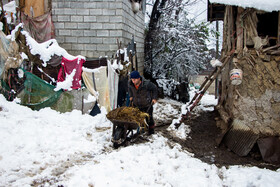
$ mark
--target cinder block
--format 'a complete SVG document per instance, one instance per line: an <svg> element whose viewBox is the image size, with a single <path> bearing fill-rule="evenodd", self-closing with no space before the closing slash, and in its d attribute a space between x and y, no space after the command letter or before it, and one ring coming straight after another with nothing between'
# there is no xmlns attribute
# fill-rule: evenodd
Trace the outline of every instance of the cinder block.
<svg viewBox="0 0 280 187"><path fill-rule="evenodd" d="M90 25L90 29L103 29L103 24L101 23L91 23Z"/></svg>
<svg viewBox="0 0 280 187"><path fill-rule="evenodd" d="M110 51L114 51L118 50L118 46L116 44L114 45L110 45L109 47Z"/></svg>
<svg viewBox="0 0 280 187"><path fill-rule="evenodd" d="M103 13L101 14L106 15L110 15L111 16L116 15L116 11L112 9L103 9Z"/></svg>
<svg viewBox="0 0 280 187"><path fill-rule="evenodd" d="M97 49L97 45L95 44L85 44L84 47L85 45L84 49L87 50L95 51Z"/></svg>
<svg viewBox="0 0 280 187"><path fill-rule="evenodd" d="M65 37L65 42L68 43L77 43L77 37L70 36L72 37Z"/></svg>
<svg viewBox="0 0 280 187"><path fill-rule="evenodd" d="M64 41L64 36L59 36L57 33L56 35L56 39L59 44L64 43L65 39Z"/></svg>
<svg viewBox="0 0 280 187"><path fill-rule="evenodd" d="M58 2L53 0L52 3L52 9L58 8Z"/></svg>
<svg viewBox="0 0 280 187"><path fill-rule="evenodd" d="M97 19L96 16L84 16L84 22L96 22Z"/></svg>
<svg viewBox="0 0 280 187"><path fill-rule="evenodd" d="M109 22L109 20L110 16L96 16L96 21L99 22L103 22L104 23Z"/></svg>
<svg viewBox="0 0 280 187"><path fill-rule="evenodd" d="M82 30L72 30L72 36L83 36L84 35L84 31Z"/></svg>
<svg viewBox="0 0 280 187"><path fill-rule="evenodd" d="M91 42L90 37L79 37L78 39L78 43L83 44L89 44Z"/></svg>
<svg viewBox="0 0 280 187"><path fill-rule="evenodd" d="M94 9L97 8L97 2L85 2L84 4L84 8Z"/></svg>
<svg viewBox="0 0 280 187"><path fill-rule="evenodd" d="M117 9L116 11L116 15L120 16L124 15L124 10L120 9Z"/></svg>
<svg viewBox="0 0 280 187"><path fill-rule="evenodd" d="M55 29L64 29L64 23L56 22L54 23Z"/></svg>
<svg viewBox="0 0 280 187"><path fill-rule="evenodd" d="M90 24L88 23L78 23L78 29L90 29Z"/></svg>
<svg viewBox="0 0 280 187"><path fill-rule="evenodd" d="M122 2L109 2L109 8L112 9L122 9L123 5Z"/></svg>
<svg viewBox="0 0 280 187"><path fill-rule="evenodd" d="M88 56L86 55L88 54L86 50L83 51L82 50L80 55L84 56Z"/></svg>
<svg viewBox="0 0 280 187"><path fill-rule="evenodd" d="M109 31L107 30L98 30L97 32L97 36L109 36Z"/></svg>
<svg viewBox="0 0 280 187"><path fill-rule="evenodd" d="M90 10L90 15L102 15L102 9L90 9L89 12Z"/></svg>
<svg viewBox="0 0 280 187"><path fill-rule="evenodd" d="M74 1L76 2L69 2L70 6L70 8L74 9L81 8L87 8L85 7L83 2L78 2Z"/></svg>
<svg viewBox="0 0 280 187"><path fill-rule="evenodd" d="M96 8L107 9L109 8L109 3L107 2L96 2Z"/></svg>
<svg viewBox="0 0 280 187"><path fill-rule="evenodd" d="M52 10L53 12L52 13L56 15L64 15L64 9L53 8Z"/></svg>
<svg viewBox="0 0 280 187"><path fill-rule="evenodd" d="M69 30L59 30L59 35L62 36L70 36L71 35L71 31Z"/></svg>
<svg viewBox="0 0 280 187"><path fill-rule="evenodd" d="M86 36L96 36L97 35L95 30L85 30L83 35Z"/></svg>
<svg viewBox="0 0 280 187"><path fill-rule="evenodd" d="M102 44L103 42L103 38L92 37L91 39L91 43L96 44Z"/></svg>
<svg viewBox="0 0 280 187"><path fill-rule="evenodd" d="M84 44L73 44L72 46L72 50L84 50Z"/></svg>
<svg viewBox="0 0 280 187"><path fill-rule="evenodd" d="M108 51L109 47L109 45L100 44L98 45L97 46L97 50L100 51Z"/></svg>
<svg viewBox="0 0 280 187"><path fill-rule="evenodd" d="M121 16L111 16L109 22L112 23L118 23L123 22L123 17Z"/></svg>
<svg viewBox="0 0 280 187"><path fill-rule="evenodd" d="M70 16L60 16L60 15L56 18L58 18L58 22L65 22L70 21Z"/></svg>
<svg viewBox="0 0 280 187"><path fill-rule="evenodd" d="M104 44L116 44L117 43L117 39L115 38L104 38L103 41Z"/></svg>
<svg viewBox="0 0 280 187"><path fill-rule="evenodd" d="M57 16L53 16L52 14L52 19L53 23L57 23L58 21L58 17Z"/></svg>
<svg viewBox="0 0 280 187"><path fill-rule="evenodd" d="M106 29L115 29L116 28L116 24L112 23L103 23L103 28Z"/></svg>
<svg viewBox="0 0 280 187"><path fill-rule="evenodd" d="M70 50L72 46L72 44L63 43L59 45L61 46L61 47L67 50Z"/></svg>
<svg viewBox="0 0 280 187"><path fill-rule="evenodd" d="M71 16L71 21L74 22L83 22L83 16Z"/></svg>
<svg viewBox="0 0 280 187"><path fill-rule="evenodd" d="M66 22L65 24L65 28L70 29L76 29L77 27L77 23L70 22Z"/></svg>
<svg viewBox="0 0 280 187"><path fill-rule="evenodd" d="M110 30L109 33L110 37L121 37L122 35L122 31L120 30Z"/></svg>
<svg viewBox="0 0 280 187"><path fill-rule="evenodd" d="M76 9L73 9L67 8L65 9L64 10L64 15L76 15L77 13Z"/></svg>
<svg viewBox="0 0 280 187"><path fill-rule="evenodd" d="M77 15L90 15L90 10L88 9L77 9L76 12L77 10Z"/></svg>

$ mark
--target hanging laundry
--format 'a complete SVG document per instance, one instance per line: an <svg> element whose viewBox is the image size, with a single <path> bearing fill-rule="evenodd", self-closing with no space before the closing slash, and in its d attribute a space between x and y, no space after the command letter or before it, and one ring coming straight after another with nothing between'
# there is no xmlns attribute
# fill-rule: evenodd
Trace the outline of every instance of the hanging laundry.
<svg viewBox="0 0 280 187"><path fill-rule="evenodd" d="M35 39L38 43L41 43L51 39L55 38L55 31L54 24L53 24L51 16L51 12L49 12L40 16L34 18L30 17L22 12L21 13L21 20L24 24L23 29L30 33L31 37Z"/></svg>
<svg viewBox="0 0 280 187"><path fill-rule="evenodd" d="M98 98L98 94L96 88L95 80L94 76L94 72L89 72L83 71L82 73L82 77L85 84L90 93L97 98Z"/></svg>
<svg viewBox="0 0 280 187"><path fill-rule="evenodd" d="M117 64L117 60L113 60L113 66L109 60L107 61L108 67L108 79L109 83L110 99L110 104L111 110L117 108L118 95L118 91L119 75L114 67L118 66Z"/></svg>
<svg viewBox="0 0 280 187"><path fill-rule="evenodd" d="M107 72L107 67L103 66L100 67L96 69L98 70L94 72L94 80L97 92L98 92L98 101L101 106L106 107L104 108L108 111L107 112L111 111L110 102L110 94L108 81Z"/></svg>
<svg viewBox="0 0 280 187"><path fill-rule="evenodd" d="M73 89L77 89L81 88L81 80L82 66L85 61L85 59L81 57L79 57L73 60L69 60L64 57L62 57L61 66L62 66L60 70L59 70L57 82L62 82L69 76L73 73L74 73L72 84L71 88ZM73 72L74 71L76 72Z"/></svg>

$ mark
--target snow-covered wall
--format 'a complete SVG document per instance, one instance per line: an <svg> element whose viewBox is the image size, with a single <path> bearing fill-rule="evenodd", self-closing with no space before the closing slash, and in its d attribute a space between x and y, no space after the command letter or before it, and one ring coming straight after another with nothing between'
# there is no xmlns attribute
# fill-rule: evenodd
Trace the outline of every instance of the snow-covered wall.
<svg viewBox="0 0 280 187"><path fill-rule="evenodd" d="M55 26L56 38L60 45L73 55L82 55L91 58L106 56L110 57L118 50L117 38L124 48L131 40L133 36L136 43L137 49L138 67L141 72L143 68L142 62L144 61L144 14L141 10L135 14L132 10L130 0L105 0L101 1L93 0L68 1L52 0L52 18Z"/></svg>

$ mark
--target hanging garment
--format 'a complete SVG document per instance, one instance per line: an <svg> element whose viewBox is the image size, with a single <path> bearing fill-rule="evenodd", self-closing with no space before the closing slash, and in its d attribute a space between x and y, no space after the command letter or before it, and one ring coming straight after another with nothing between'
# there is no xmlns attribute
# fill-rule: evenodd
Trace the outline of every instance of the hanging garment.
<svg viewBox="0 0 280 187"><path fill-rule="evenodd" d="M110 109L112 110L116 108L117 108L118 94L118 88L119 78L119 74L117 73L116 72L112 65L110 61L108 59L108 78L109 84L110 100ZM115 61L114 63L116 63Z"/></svg>
<svg viewBox="0 0 280 187"><path fill-rule="evenodd" d="M66 78L66 76L69 76L74 70L75 72L75 74L74 74L71 88L73 89L77 89L81 88L81 80L82 66L86 59L79 57L73 60L69 60L64 57L62 57L61 66L62 66L60 70L59 70L57 82L63 82Z"/></svg>
<svg viewBox="0 0 280 187"><path fill-rule="evenodd" d="M94 79L96 87L96 89L98 93L98 100L100 105L104 107L108 113L110 110L110 96L108 80L107 73L107 67L103 66L102 66L96 70L99 70L95 72L94 73Z"/></svg>
<svg viewBox="0 0 280 187"><path fill-rule="evenodd" d="M94 72L89 72L83 71L82 73L82 77L85 84L90 93L97 98L98 98L98 94L96 88L94 74Z"/></svg>
<svg viewBox="0 0 280 187"><path fill-rule="evenodd" d="M30 17L22 12L21 13L21 20L24 24L23 28L28 32L29 32L31 37L35 39L38 43L41 43L51 39L55 38L55 30L54 25L52 21L51 14L51 12L49 12L40 16L34 18Z"/></svg>

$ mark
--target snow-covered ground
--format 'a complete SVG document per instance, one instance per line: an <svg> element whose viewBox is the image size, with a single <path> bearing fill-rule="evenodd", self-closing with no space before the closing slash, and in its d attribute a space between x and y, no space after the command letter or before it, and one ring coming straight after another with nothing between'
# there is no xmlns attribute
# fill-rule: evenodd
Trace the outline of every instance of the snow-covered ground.
<svg viewBox="0 0 280 187"><path fill-rule="evenodd" d="M15 102L9 102L0 94L0 173L0 186L14 186L18 187L35 185L44 186L65 186L74 187L79 186L83 187L126 186L162 186L166 187L177 186L239 186L279 186L280 176L280 169L273 171L254 167L232 166L228 168L218 168L214 165L209 165L195 158L189 153L181 149L180 145L169 146L166 138L157 133L148 137L149 141L141 144L135 144L117 149L112 149L111 136L111 124L106 118L105 110L100 114L94 117L87 115L82 115L80 111L74 111L62 114L48 108L38 111L34 111ZM176 113L171 105L167 104L163 106L160 102L154 107L163 114ZM204 106L212 105L216 102L213 95L205 95L202 100L202 105L196 110L204 110ZM188 131L187 126L177 132L182 134L182 130Z"/></svg>

